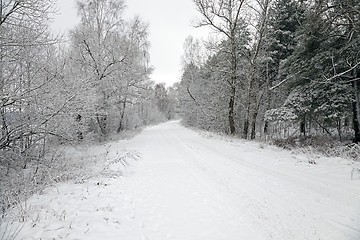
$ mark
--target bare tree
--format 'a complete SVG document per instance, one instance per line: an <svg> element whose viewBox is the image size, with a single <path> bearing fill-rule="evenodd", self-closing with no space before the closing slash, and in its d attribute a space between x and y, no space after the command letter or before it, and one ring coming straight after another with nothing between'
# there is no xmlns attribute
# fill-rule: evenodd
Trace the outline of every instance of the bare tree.
<svg viewBox="0 0 360 240"><path fill-rule="evenodd" d="M229 43L229 48L230 62L229 60L230 77L226 81L229 87L228 114L228 122L230 134L234 134L236 130L235 128L234 111L238 79L238 62L239 56L236 51L237 47L237 31L241 21L241 15L244 8L245 0L194 0L198 11L202 15L202 19L196 23L196 27L208 26L224 37Z"/></svg>
<svg viewBox="0 0 360 240"><path fill-rule="evenodd" d="M43 121L39 115L36 122L28 123L35 110L39 110L40 106L33 103L41 97L46 85L57 75L55 67L49 65L50 53L49 49L58 40L51 37L48 24L50 14L54 13L54 5L52 1L46 0L28 1L0 0L0 104L1 126L0 149L12 147L22 142L26 142L25 147L31 143L34 135L44 131L39 129L43 127ZM28 117L17 118L14 116L26 116Z"/></svg>
<svg viewBox="0 0 360 240"><path fill-rule="evenodd" d="M257 76L259 72L258 65L259 67L258 59L259 59L266 34L268 23L267 24L271 0L255 0L256 5L249 7L254 10L256 22L254 26L255 33L254 40L252 47L249 52L249 60L250 68L249 84L247 94L245 119L243 133L243 137L248 138L249 128L251 129L250 139L254 139L256 134L256 122L260 105L260 101L265 91L267 91L267 88L262 89L259 94L257 94L256 83L259 77L263 77L266 78L266 76Z"/></svg>
<svg viewBox="0 0 360 240"><path fill-rule="evenodd" d="M81 18L81 22L72 33L72 43L73 59L84 71L83 75L87 77L88 85L90 85L91 90L95 91L96 102L94 102L95 108L95 119L102 135L105 136L109 133L108 118L108 102L109 94L106 88L108 84L106 83L115 73L120 65L126 58L125 52L121 43L125 38L123 33L124 27L124 22L122 14L125 7L124 2L120 0L113 1L109 0L89 1L77 1L78 12Z"/></svg>
<svg viewBox="0 0 360 240"><path fill-rule="evenodd" d="M81 84L73 83L79 87L71 90L78 92L77 101L82 103L73 106L78 115L86 115L82 120L90 121L92 126L90 130L98 132L105 138L115 128L118 133L126 128L126 115L130 109L141 102L142 95L149 87L149 75L152 69L149 65L148 42L148 26L137 17L130 20L123 19L124 2L120 0L83 1L78 1L78 10L81 17L81 22L71 33L70 61L72 70L75 74L76 78ZM71 76L68 77L71 83Z"/></svg>
<svg viewBox="0 0 360 240"><path fill-rule="evenodd" d="M61 88L55 87L61 71L60 65L57 59L57 52L54 44L58 42L58 38L52 37L50 32L49 23L50 16L54 13L54 3L50 0L0 0L0 134L0 180L3 184L0 190L0 211L4 211L16 202L9 200L5 203L5 198L16 198L28 191L19 187L30 183L24 181L25 177L17 178L22 168L34 169L28 172L37 176L37 166L41 166L44 162L44 156L48 148L49 139L53 136L57 135L55 119L61 112L68 101L51 101ZM17 184L15 190L10 188L8 179Z"/></svg>

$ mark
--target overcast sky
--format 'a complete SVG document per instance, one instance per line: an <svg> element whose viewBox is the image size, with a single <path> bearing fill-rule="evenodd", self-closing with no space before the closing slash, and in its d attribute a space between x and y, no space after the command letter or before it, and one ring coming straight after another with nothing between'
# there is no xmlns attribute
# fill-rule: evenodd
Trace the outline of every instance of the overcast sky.
<svg viewBox="0 0 360 240"><path fill-rule="evenodd" d="M127 19L136 15L140 16L143 21L149 23L149 30L150 34L149 39L151 46L150 50L151 64L156 68L151 78L157 82L165 82L168 86L180 80L181 74L181 59L183 52L183 44L186 37L191 35L197 38L202 38L206 39L206 29L194 29L190 22L198 16L194 6L192 0L126 0L127 8L125 14ZM71 28L79 22L76 12L75 5L75 0L58 0L59 15L56 16L54 22L54 28L60 31L66 31Z"/></svg>

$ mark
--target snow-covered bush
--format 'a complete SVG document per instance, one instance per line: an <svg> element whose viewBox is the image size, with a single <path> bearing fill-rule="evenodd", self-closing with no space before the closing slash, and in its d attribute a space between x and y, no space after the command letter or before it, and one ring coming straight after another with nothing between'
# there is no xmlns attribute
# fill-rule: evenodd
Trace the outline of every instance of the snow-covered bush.
<svg viewBox="0 0 360 240"><path fill-rule="evenodd" d="M266 121L276 122L280 122L282 121L284 122L289 121L293 121L297 119L298 118L293 109L285 107L280 107L280 108L268 110L266 112L264 117Z"/></svg>
<svg viewBox="0 0 360 240"><path fill-rule="evenodd" d="M89 166L93 166L96 162L94 156L84 156L76 158L65 151L67 151L66 148L55 147L51 151L49 150L43 158L38 159L38 161L30 161L25 169L21 166L14 165L9 169L2 167L0 169L0 180L2 184L0 191L0 204L1 216L3 216L8 209L14 207L18 207L22 213L26 213L26 199L35 193L40 192L46 187L56 183L71 180L75 180L78 178L83 178L87 175L92 174L89 170Z"/></svg>

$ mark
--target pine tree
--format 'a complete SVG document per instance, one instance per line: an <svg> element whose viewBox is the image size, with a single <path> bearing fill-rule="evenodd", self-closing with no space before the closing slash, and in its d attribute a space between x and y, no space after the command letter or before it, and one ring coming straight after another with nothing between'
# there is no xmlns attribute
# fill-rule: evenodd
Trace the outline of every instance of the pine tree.
<svg viewBox="0 0 360 240"><path fill-rule="evenodd" d="M328 126L333 127L340 122L342 118L346 116L349 111L349 106L352 101L350 97L344 97L344 93L348 93L351 86L345 79L351 77L347 75L353 74L352 69L356 63L354 59L354 52L344 54L344 49L348 49L355 44L349 44L349 30L344 30L343 22L347 20L339 13L341 4L336 4L331 1L316 1L305 13L306 18L298 29L296 34L298 43L294 51L287 59L283 69L287 72L288 85L293 93L298 92L298 94L290 94L287 102L296 102L297 109L297 114L301 122L301 130L305 135L305 127L307 121L311 125L312 120L329 134L332 134L325 127L323 122L331 120ZM295 99L292 97L302 95L305 91L310 101L303 101L300 99ZM340 137L341 128L337 126ZM356 35L351 36L357 39Z"/></svg>

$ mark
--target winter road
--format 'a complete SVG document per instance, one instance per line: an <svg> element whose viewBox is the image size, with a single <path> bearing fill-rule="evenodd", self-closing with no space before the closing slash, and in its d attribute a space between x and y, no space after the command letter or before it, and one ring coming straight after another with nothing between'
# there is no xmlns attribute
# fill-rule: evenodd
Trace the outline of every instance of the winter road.
<svg viewBox="0 0 360 240"><path fill-rule="evenodd" d="M130 177L133 197L136 217L140 219L146 239L185 239L189 240L256 239L360 239L360 182L349 181L350 169L340 163L331 163L329 159L318 159L318 165L310 165L307 161L308 156L297 156L281 150L267 146L261 148L260 143L251 143L227 138L223 139L206 134L201 134L183 127L177 122L169 122L146 130L130 142L129 147L136 149L142 154L142 160L134 176Z"/></svg>
<svg viewBox="0 0 360 240"><path fill-rule="evenodd" d="M190 130L173 121L148 128L134 138L111 143L107 146L91 149L94 153L106 150L106 155L96 155L95 161L101 165L99 174L83 181L63 183L49 189L27 201L25 213L17 239L79 239L94 240L98 239L145 240L285 240L360 240L360 177L350 181L351 163L346 159L321 157L311 154L296 154L260 143L247 141ZM132 166L125 169L126 163L119 161L119 152L128 152L127 162L131 162L131 154L136 153L138 161L132 161ZM317 161L316 165L308 164L309 159ZM18 227L7 227L7 231ZM85 152L79 151L82 157Z"/></svg>

